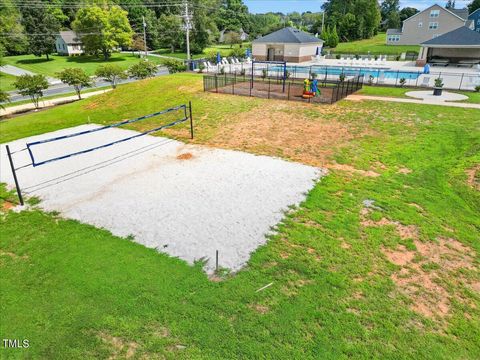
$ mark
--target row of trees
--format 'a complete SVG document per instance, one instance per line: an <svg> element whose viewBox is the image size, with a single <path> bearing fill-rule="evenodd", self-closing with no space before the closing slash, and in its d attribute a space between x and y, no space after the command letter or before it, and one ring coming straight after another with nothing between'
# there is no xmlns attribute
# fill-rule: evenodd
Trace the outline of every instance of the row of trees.
<svg viewBox="0 0 480 360"><path fill-rule="evenodd" d="M124 70L119 66L115 64L105 64L98 67L95 72L96 77L100 78L110 83L114 90L117 86L118 82L123 79L130 77L137 79L143 79L155 76L157 69L157 65L147 60L142 60L137 63L132 65L128 70ZM45 76L40 74L30 75L26 74L18 77L14 84L15 87L21 95L30 97L33 104L38 108L40 99L43 97L43 92L50 86ZM84 88L93 86L94 82L82 68L66 68L55 75L64 83L73 87L79 99L81 99L81 92ZM171 73L185 70L185 65L180 61L168 59L164 61L163 65L167 67ZM0 91L0 104L8 102L9 97L6 92Z"/></svg>

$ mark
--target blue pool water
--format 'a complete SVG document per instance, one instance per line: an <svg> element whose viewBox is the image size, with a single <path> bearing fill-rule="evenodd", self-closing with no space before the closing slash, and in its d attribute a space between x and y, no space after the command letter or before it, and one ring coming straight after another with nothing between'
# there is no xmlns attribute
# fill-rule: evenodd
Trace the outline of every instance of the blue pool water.
<svg viewBox="0 0 480 360"><path fill-rule="evenodd" d="M330 75L339 75L343 73L348 76L360 75L364 75L367 80L370 75L376 78L381 77L393 79L397 78L399 79L404 78L408 80L416 80L422 72L415 72L397 71L385 69L375 68L332 67L322 66L287 66L287 71L293 74L303 74L308 75L310 71L320 76L325 74ZM274 71L283 71L283 67L279 66L273 66L268 69Z"/></svg>

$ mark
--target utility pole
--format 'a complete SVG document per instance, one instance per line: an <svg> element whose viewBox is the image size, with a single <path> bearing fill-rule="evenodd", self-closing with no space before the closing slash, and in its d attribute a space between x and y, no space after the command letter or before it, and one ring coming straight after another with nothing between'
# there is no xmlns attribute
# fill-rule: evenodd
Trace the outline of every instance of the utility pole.
<svg viewBox="0 0 480 360"><path fill-rule="evenodd" d="M144 16L142 16L143 26L143 32L144 44L144 48L145 58L147 58L147 51L146 34L146 24Z"/></svg>
<svg viewBox="0 0 480 360"><path fill-rule="evenodd" d="M325 13L325 9L322 13L322 22L321 31L323 34L324 29Z"/></svg>
<svg viewBox="0 0 480 360"><path fill-rule="evenodd" d="M189 12L188 5L188 0L184 1L185 12L184 16L186 35L187 58L187 60L189 63L191 58L190 53L190 42L189 37L191 26L191 16Z"/></svg>

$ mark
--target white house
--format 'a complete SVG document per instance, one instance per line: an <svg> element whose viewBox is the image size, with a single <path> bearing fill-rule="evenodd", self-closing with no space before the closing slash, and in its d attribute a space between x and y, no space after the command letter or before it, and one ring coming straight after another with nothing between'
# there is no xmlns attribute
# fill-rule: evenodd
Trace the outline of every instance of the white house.
<svg viewBox="0 0 480 360"><path fill-rule="evenodd" d="M323 40L297 29L290 27L286 27L257 39L252 42L252 50L253 56L256 60L283 61L300 63L301 62L310 61L312 57L321 51L323 44Z"/></svg>
<svg viewBox="0 0 480 360"><path fill-rule="evenodd" d="M59 35L57 35L55 43L56 50L59 55L66 55L70 56L75 55L79 55L84 53L82 43L80 39L77 34L73 31L69 30L70 31L60 31Z"/></svg>

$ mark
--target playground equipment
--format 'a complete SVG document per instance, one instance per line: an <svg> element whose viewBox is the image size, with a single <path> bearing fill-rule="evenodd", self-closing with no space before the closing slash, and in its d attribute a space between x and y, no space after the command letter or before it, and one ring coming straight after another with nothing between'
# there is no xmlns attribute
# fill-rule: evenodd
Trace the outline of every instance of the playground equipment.
<svg viewBox="0 0 480 360"><path fill-rule="evenodd" d="M315 78L311 80L307 77L304 81L304 88L302 96L303 98L307 99L320 95L320 90L318 86L318 80Z"/></svg>

